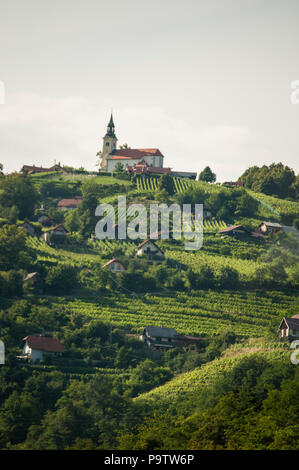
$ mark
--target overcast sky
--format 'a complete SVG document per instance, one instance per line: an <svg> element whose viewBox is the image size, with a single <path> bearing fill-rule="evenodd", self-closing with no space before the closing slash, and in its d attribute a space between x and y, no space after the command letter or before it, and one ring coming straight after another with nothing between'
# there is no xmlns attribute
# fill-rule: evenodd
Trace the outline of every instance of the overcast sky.
<svg viewBox="0 0 299 470"><path fill-rule="evenodd" d="M125 143L134 148L158 147L165 156L164 165L177 170L200 171L208 164L216 174L218 181L234 180L249 166L282 161L299 172L299 105L290 104L291 82L299 79L299 0L92 0L0 0L0 78L5 84L6 91L5 104L0 105L0 159L6 172L20 169L23 164L50 165L56 161L66 165L82 166L95 171L96 153L100 149L112 107L119 145Z"/></svg>

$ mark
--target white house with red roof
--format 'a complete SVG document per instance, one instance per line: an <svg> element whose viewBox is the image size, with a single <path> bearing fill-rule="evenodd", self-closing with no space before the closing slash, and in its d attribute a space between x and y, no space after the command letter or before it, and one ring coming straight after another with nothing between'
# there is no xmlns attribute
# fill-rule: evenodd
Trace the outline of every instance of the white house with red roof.
<svg viewBox="0 0 299 470"><path fill-rule="evenodd" d="M150 167L161 168L163 167L163 161L164 157L158 148L151 148L135 149L127 148L117 149L117 138L115 134L115 128L112 115L108 124L106 135L103 138L103 148L101 154L101 169L108 172L113 172L117 163L121 163L125 169L128 167L133 167L137 164L143 161Z"/></svg>
<svg viewBox="0 0 299 470"><path fill-rule="evenodd" d="M46 356L50 356L55 357L60 356L64 352L64 348L58 339L51 337L40 335L31 335L27 336L22 340L26 342L23 347L22 356L18 356L23 359L28 359L33 362L42 362Z"/></svg>

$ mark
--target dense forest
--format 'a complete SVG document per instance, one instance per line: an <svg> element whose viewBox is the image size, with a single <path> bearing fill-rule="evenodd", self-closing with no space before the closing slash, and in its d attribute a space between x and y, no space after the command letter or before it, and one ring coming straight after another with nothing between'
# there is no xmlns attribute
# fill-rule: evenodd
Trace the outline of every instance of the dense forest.
<svg viewBox="0 0 299 470"><path fill-rule="evenodd" d="M5 344L5 364L0 366L0 449L117 449L121 450L214 449L299 450L299 368L290 361L291 349L288 341L279 341L277 331L283 317L292 317L298 313L299 262L297 178L292 170L279 164L268 167L252 167L239 178L245 186L229 187L215 182L212 172L203 171L198 181L169 177L128 177L121 169L115 174L89 174L82 169L29 175L25 173L0 174L0 338ZM118 195L126 195L128 204L160 202L186 204L202 203L212 215L203 220L204 245L200 251L185 252L183 241L172 239L155 242L165 255L160 263L149 263L145 256L136 256L137 245L143 240L97 240L94 236L96 222L95 209L99 203L108 203L116 207ZM147 325L166 326L201 340L198 348L174 347L155 355L139 338ZM32 363L21 358L24 337L39 334L57 338L65 350L61 357L46 357L42 363ZM262 237L252 237L265 219L286 228ZM106 262L117 257L126 268L117 274L102 267ZM59 200L83 196L76 208L65 210L58 208ZM246 228L242 236L224 236L219 232L235 224ZM43 235L60 224L66 229L66 237ZM38 282L28 282L28 275L38 272ZM51 222L43 226L41 215Z"/></svg>

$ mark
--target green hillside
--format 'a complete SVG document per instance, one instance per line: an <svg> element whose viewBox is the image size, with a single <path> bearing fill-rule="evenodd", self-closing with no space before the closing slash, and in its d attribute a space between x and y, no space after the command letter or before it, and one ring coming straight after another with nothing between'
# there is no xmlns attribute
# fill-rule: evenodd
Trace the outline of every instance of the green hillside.
<svg viewBox="0 0 299 470"><path fill-rule="evenodd" d="M158 177L149 178L100 175L50 173L26 176L8 175L0 178L0 332L6 348L6 364L0 368L0 449L68 449L85 448L100 449L247 448L276 448L282 434L286 448L296 448L292 418L283 428L274 403L268 403L274 393L289 396L296 390L298 378L289 357L289 345L278 340L277 330L283 317L290 317L298 313L299 261L298 242L294 236L283 231L262 238L251 236L263 219L292 224L298 215L298 204L245 190L197 181L174 178L169 187ZM94 237L96 223L95 208L102 202L114 206L117 224L119 195L126 195L127 204L143 204L148 212L151 203L188 204L202 203L212 213L203 219L203 247L199 250L185 250L184 239L157 240L156 245L164 255L159 261L137 256L137 248L142 240L99 240ZM174 328L178 334L197 338L197 348L174 347L162 354L147 348L139 338L146 326ZM22 354L23 338L38 334L60 340L64 350L61 357L48 357L40 364L30 362ZM262 428L264 407L271 409L273 434L265 438ZM78 195L83 197L76 209L62 210L57 207L59 199L72 198ZM252 424L257 419L261 437L253 442L252 432L242 428L248 413ZM227 423L234 421L248 437L248 442L238 440ZM245 232L231 236L218 232L235 224L243 224ZM214 407L223 421L218 425L225 430L225 438L207 424L215 422ZM102 266L114 258L124 269L115 273ZM233 418L229 406L231 401L241 411ZM58 225L58 232L45 241L44 235ZM21 226L24 222L32 226L35 232L31 235ZM41 215L49 216L51 225L42 225ZM298 419L296 408L291 415Z"/></svg>
<svg viewBox="0 0 299 470"><path fill-rule="evenodd" d="M136 399L137 402L145 402L147 406L151 406L151 402L155 404L155 408L159 409L161 413L168 409L176 410L179 407L183 407L183 402L190 402L195 404L196 399L203 390L212 387L215 382L224 377L245 358L255 357L258 354L260 358L264 358L273 363L283 360L286 364L290 355L289 348L285 345L279 345L263 339L251 339L232 346L225 350L221 357L217 358L201 367L179 375L167 383L144 394L139 395Z"/></svg>

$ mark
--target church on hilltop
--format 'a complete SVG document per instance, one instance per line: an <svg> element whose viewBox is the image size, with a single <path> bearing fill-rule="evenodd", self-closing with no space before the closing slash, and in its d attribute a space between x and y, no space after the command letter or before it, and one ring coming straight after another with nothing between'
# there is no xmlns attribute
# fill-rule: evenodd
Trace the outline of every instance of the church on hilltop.
<svg viewBox="0 0 299 470"><path fill-rule="evenodd" d="M155 170L160 173L164 173L165 171L170 172L170 169L163 169L163 161L164 157L158 148L140 149L123 148L119 149L117 147L117 138L115 134L115 127L112 114L108 124L107 131L103 139L103 146L101 154L100 152L101 160L100 168L102 171L113 172L117 163L121 163L126 171L131 171L142 166L143 168Z"/></svg>

